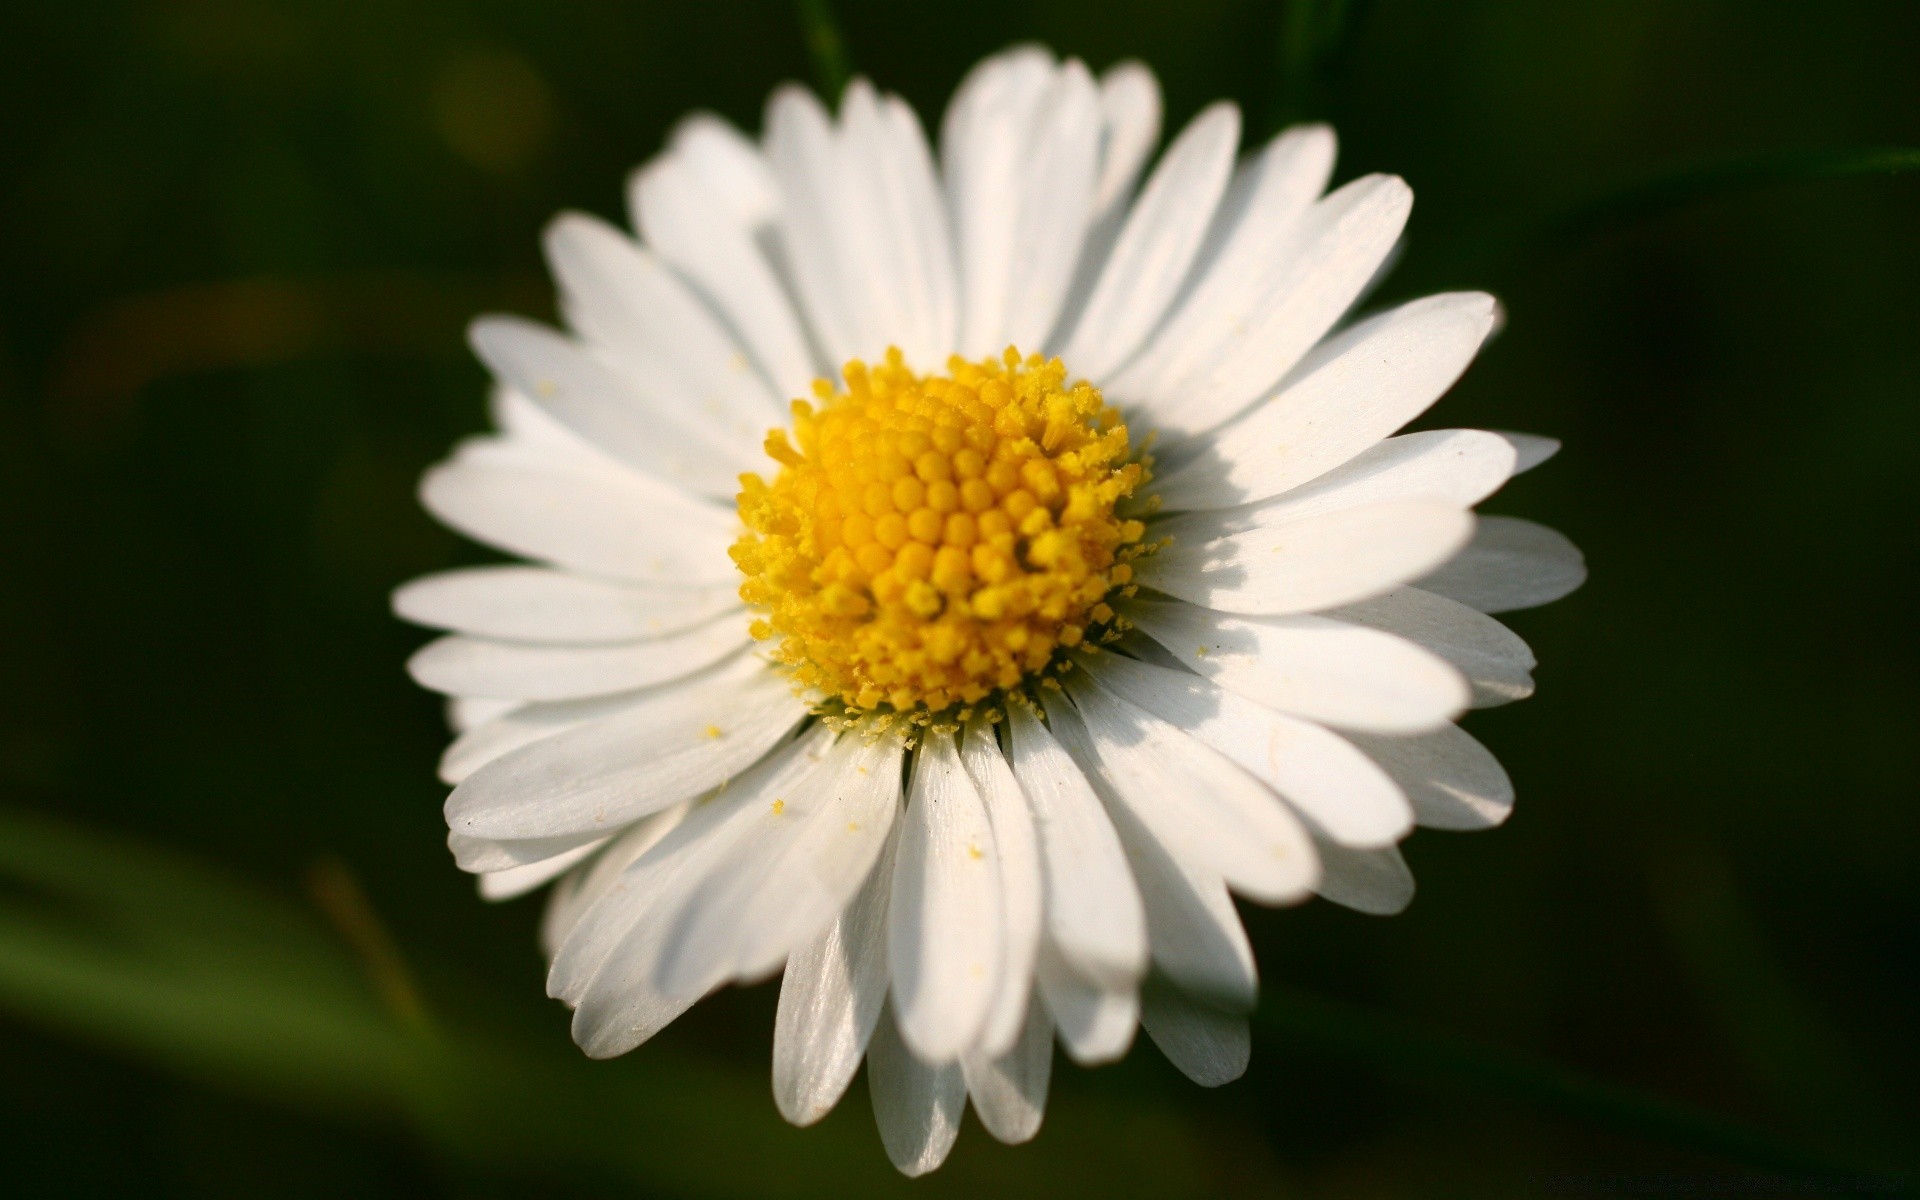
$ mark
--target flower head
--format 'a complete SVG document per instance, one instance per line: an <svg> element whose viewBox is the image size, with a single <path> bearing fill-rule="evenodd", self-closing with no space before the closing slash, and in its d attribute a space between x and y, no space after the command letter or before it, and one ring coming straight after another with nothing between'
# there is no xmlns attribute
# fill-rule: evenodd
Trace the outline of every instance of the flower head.
<svg viewBox="0 0 1920 1200"><path fill-rule="evenodd" d="M1256 968L1229 894L1278 905L1317 894L1366 912L1396 912L1413 886L1394 844L1416 823L1459 829L1497 825L1513 803L1505 773L1453 719L1531 693L1531 653L1488 613L1551 601L1581 582L1579 553L1544 527L1470 511L1509 477L1552 453L1546 439L1459 429L1394 435L1454 383L1497 320L1490 296L1451 293L1352 318L1399 238L1412 198L1401 180L1370 175L1328 193L1333 134L1302 126L1241 158L1237 111L1218 104L1194 119L1135 188L1158 134L1158 88L1137 64L1094 78L1080 63L1022 47L977 66L952 100L935 156L907 106L856 81L835 117L801 89L777 91L757 143L710 116L691 117L632 182L636 238L582 215L557 219L547 239L570 332L488 317L472 337L497 379L497 433L465 443L423 480L423 502L452 528L529 561L429 575L396 594L401 615L450 632L411 660L418 681L450 696L457 737L441 763L455 859L496 899L555 882L545 925L552 994L574 1008L574 1037L594 1057L630 1051L719 984L783 975L773 1051L776 1102L796 1124L824 1116L866 1060L883 1143L904 1172L938 1166L969 1099L994 1137L1021 1142L1039 1129L1055 1039L1082 1064L1120 1057L1141 1025L1180 1068L1210 1086L1244 1070Z"/></svg>

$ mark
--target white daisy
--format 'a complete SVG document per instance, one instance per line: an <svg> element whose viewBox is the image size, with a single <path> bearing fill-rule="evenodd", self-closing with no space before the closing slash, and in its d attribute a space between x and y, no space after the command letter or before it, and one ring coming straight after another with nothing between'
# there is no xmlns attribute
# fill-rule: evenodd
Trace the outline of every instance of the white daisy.
<svg viewBox="0 0 1920 1200"><path fill-rule="evenodd" d="M1453 384L1498 319L1484 293L1437 295L1341 326L1393 253L1412 201L1401 179L1372 174L1326 194L1335 138L1324 126L1297 127L1243 158L1237 109L1215 104L1183 130L1136 190L1160 124L1157 83L1134 63L1095 77L1079 62L1022 47L980 63L948 106L936 158L909 107L856 81L835 118L806 90L778 90L757 143L712 116L691 116L631 182L636 238L584 215L562 215L546 236L568 331L507 317L479 320L472 341L497 378L497 433L468 441L423 479L423 503L453 529L532 562L443 572L400 589L400 615L449 632L410 662L419 683L450 696L456 738L442 762L453 853L493 899L557 881L544 927L552 994L574 1008L573 1036L595 1058L630 1051L715 987L783 974L774 1041L775 1100L798 1125L829 1112L865 1057L882 1142L901 1171L930 1171L950 1149L968 1098L992 1135L1016 1143L1038 1131L1055 1039L1081 1064L1123 1056L1139 1023L1179 1068L1209 1086L1244 1070L1256 968L1229 894L1278 905L1317 894L1369 913L1398 911L1413 885L1395 845L1415 823L1462 830L1499 824L1514 798L1497 761L1451 722L1465 710L1529 695L1532 654L1488 613L1552 601L1582 581L1581 556L1552 530L1471 507L1555 448L1545 439L1458 429L1392 436Z"/></svg>

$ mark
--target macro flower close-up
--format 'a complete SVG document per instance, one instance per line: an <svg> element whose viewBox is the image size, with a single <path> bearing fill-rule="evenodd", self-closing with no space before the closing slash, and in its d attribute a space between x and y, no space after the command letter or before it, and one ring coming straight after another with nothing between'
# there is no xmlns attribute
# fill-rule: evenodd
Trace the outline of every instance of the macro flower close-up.
<svg viewBox="0 0 1920 1200"><path fill-rule="evenodd" d="M1369 312L1365 296L1390 265L1412 208L1406 182L1371 174L1329 191L1336 137L1325 125L1292 127L1243 156L1237 107L1208 106L1155 157L1162 103L1153 73L1129 61L1096 77L1079 61L1023 46L983 61L959 84L932 145L906 103L856 79L835 113L798 86L774 92L757 142L714 116L690 116L628 184L633 233L581 213L558 216L544 238L567 328L487 316L470 337L495 379L495 432L465 442L421 482L422 503L449 527L528 562L431 574L395 594L401 616L448 632L410 660L416 681L448 696L456 737L442 761L451 850L494 899L553 884L543 928L550 994L573 1008L573 1037L594 1058L632 1051L718 985L781 976L772 1070L779 1111L804 1126L833 1109L865 1057L879 1133L896 1167L919 1175L945 1159L967 1102L997 1139L1024 1142L1041 1127L1055 1039L1074 1062L1119 1059L1140 1029L1198 1084L1227 1084L1246 1069L1257 969L1231 896L1277 906L1319 897L1369 914L1397 913L1414 891L1397 843L1417 825L1462 831L1499 825L1515 801L1506 773L1454 719L1531 694L1532 652L1491 614L1553 601L1585 578L1580 553L1550 528L1472 508L1557 447L1541 436L1442 428L1402 434L1465 371L1500 319L1493 296L1457 291Z"/></svg>
<svg viewBox="0 0 1920 1200"><path fill-rule="evenodd" d="M1220 1200L1916 1195L1920 969L1918 568L1920 396L1920 5L1743 0L618 0L104 0L0 7L0 855L0 1136L10 1197L164 1200Z"/></svg>

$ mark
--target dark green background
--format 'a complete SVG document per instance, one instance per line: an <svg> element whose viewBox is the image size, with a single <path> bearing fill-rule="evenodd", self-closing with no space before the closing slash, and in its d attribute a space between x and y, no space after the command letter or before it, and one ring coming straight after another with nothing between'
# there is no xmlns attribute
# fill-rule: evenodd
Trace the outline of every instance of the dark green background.
<svg viewBox="0 0 1920 1200"><path fill-rule="evenodd" d="M388 618L385 595L408 576L478 557L422 515L411 495L419 470L482 422L483 377L459 337L476 310L550 311L537 234L562 206L622 216L621 182L686 108L710 106L751 127L771 86L812 71L796 9L784 3L245 0L115 3L9 3L0 21L0 1145L9 1195L257 1196L896 1193L859 1086L820 1129L785 1130L766 1091L773 988L723 993L628 1059L587 1065L542 990L533 901L484 906L442 848L439 706L400 670L423 635ZM1418 193L1408 252L1383 299L1471 285L1501 294L1511 322L1431 421L1554 433L1568 449L1487 506L1552 522L1585 547L1593 581L1565 603L1512 618L1542 659L1536 698L1468 721L1512 769L1521 800L1509 826L1477 837L1420 832L1406 847L1422 892L1404 916L1378 921L1324 904L1247 914L1269 992L1248 1077L1214 1093L1182 1081L1144 1041L1120 1067L1060 1070L1040 1140L1008 1151L970 1125L928 1194L1486 1196L1757 1188L1771 1171L1901 1172L1915 1160L1917 904L1916 453L1920 439L1920 175L1848 172L1816 153L1920 145L1920 4L1856 0L1390 0L1361 4L846 1L836 7L852 61L932 117L969 63L1014 39L1040 38L1097 66L1140 55L1160 72L1174 125L1218 95L1240 99L1257 134L1305 114L1338 122L1342 175L1401 172ZM1734 1121L1747 1135L1559 1082L1544 1062ZM390 932L400 965L387 964L356 891Z"/></svg>

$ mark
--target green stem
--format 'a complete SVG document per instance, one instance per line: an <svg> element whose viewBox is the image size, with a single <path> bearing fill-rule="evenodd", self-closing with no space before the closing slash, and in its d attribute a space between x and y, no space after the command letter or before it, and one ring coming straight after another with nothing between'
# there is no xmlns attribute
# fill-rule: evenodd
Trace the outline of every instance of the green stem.
<svg viewBox="0 0 1920 1200"><path fill-rule="evenodd" d="M1762 1168L1858 1191L1863 1185L1884 1182L1890 1191L1903 1182L1795 1145L1772 1134L1710 1112L1509 1051L1446 1035L1427 1032L1303 992L1267 989L1254 1022L1263 1033L1368 1066L1384 1074L1430 1079L1536 1105L1596 1126Z"/></svg>
<svg viewBox="0 0 1920 1200"><path fill-rule="evenodd" d="M829 0L797 0L797 8L815 75L816 84L829 104L835 103L852 74L845 41Z"/></svg>

